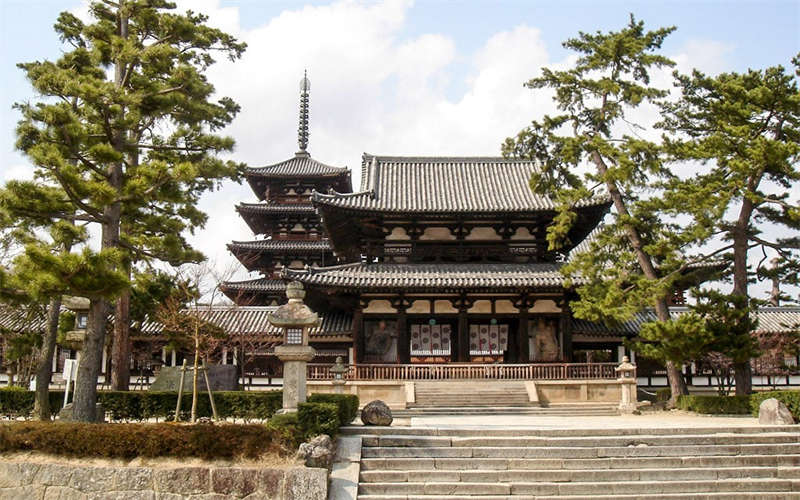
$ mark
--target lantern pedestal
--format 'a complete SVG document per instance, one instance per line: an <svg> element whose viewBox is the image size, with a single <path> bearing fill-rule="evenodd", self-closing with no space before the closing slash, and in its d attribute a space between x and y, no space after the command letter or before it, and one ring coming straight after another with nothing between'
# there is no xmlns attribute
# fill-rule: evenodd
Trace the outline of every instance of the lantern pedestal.
<svg viewBox="0 0 800 500"><path fill-rule="evenodd" d="M306 401L307 397L307 388L306 384L307 364L316 354L315 348L307 345L281 345L275 347L275 354L284 363L283 386L283 408L277 413L287 413L296 412L298 408L298 404Z"/></svg>
<svg viewBox="0 0 800 500"><path fill-rule="evenodd" d="M615 370L618 374L621 392L620 403L618 407L621 414L631 414L636 410L637 404L637 384L635 372L637 367L630 363L628 356L624 356L622 362Z"/></svg>

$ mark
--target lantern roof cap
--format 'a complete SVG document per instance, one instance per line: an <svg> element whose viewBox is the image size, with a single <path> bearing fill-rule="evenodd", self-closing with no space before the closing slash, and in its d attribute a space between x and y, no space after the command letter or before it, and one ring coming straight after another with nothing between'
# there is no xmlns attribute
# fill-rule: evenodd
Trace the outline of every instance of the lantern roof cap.
<svg viewBox="0 0 800 500"><path fill-rule="evenodd" d="M312 311L302 300L305 296L305 292L301 283L294 280L287 285L286 294L289 301L285 304L280 306L268 316L268 320L273 326L281 328L293 328L314 327L319 325L320 321L318 314Z"/></svg>

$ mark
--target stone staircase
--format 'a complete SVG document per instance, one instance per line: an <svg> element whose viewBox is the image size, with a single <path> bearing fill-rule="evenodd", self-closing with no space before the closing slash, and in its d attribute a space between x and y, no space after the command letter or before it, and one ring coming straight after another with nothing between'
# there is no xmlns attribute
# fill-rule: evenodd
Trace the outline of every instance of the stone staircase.
<svg viewBox="0 0 800 500"><path fill-rule="evenodd" d="M558 416L609 416L618 414L617 403L592 403L584 402L549 404L543 405L539 402L533 384L529 388L524 381L485 381L481 380L459 381L448 381L414 382L415 401L408 404L407 410L394 410L393 415L397 417L431 416L436 415L473 415L514 414Z"/></svg>
<svg viewBox="0 0 800 500"><path fill-rule="evenodd" d="M603 429L587 430L565 429L526 430L518 429L394 428L344 428L344 435L361 435L362 444L358 490L359 500L462 499L534 499L563 498L621 499L634 498L800 499L800 428L774 427L666 429Z"/></svg>
<svg viewBox="0 0 800 500"><path fill-rule="evenodd" d="M437 381L435 382L414 382L415 398L415 403L408 406L416 408L445 407L451 408L462 407L478 407L482 406L497 407L522 407L532 405L524 381Z"/></svg>

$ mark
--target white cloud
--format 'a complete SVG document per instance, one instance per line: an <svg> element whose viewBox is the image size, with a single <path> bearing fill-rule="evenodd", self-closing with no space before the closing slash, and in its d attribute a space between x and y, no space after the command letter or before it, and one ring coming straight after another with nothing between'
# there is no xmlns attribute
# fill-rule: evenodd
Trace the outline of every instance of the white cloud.
<svg viewBox="0 0 800 500"><path fill-rule="evenodd" d="M30 164L13 164L2 170L2 179L4 183L10 180L29 180L33 179L34 169Z"/></svg>
<svg viewBox="0 0 800 500"><path fill-rule="evenodd" d="M242 112L226 132L237 140L236 158L252 165L263 165L287 159L295 150L299 79L306 68L312 83L310 152L320 161L352 167L357 190L361 152L406 155L498 155L502 141L545 113L554 111L551 92L524 88L523 83L539 75L542 66L562 68L572 64L574 56L562 61L551 61L539 29L522 24L492 35L475 54L460 54L455 41L440 33L426 33L411 39L404 38L405 18L410 2L391 0L378 3L338 2L330 5L289 10L250 31L230 24L239 17L228 11L224 25L249 45L243 59L234 63L220 62L208 74L220 94L231 96L242 105ZM250 229L234 214L235 202L256 200L246 186L230 186L205 198L202 203L211 215L207 230L193 238L200 248L221 263L230 258L223 245L233 239L251 239ZM712 73L724 67L728 47L712 41L692 41L674 58L683 72L696 65ZM453 97L446 92L463 61L470 62L463 94ZM648 124L658 120L658 111L651 107L637 111L637 118ZM671 86L671 69L653 73L654 82L665 87ZM203 0L214 24L219 9L217 0Z"/></svg>
<svg viewBox="0 0 800 500"><path fill-rule="evenodd" d="M401 0L362 3L346 0L323 6L308 6L290 9L254 28L242 29L237 7L221 7L219 0L178 0L179 11L188 8L209 15L209 24L229 32L249 44L242 60L232 63L222 60L209 71L209 80L216 85L218 94L232 97L243 107L239 116L225 132L238 141L234 159L256 166L286 160L297 148L298 82L307 68L311 82L311 133L309 151L321 162L351 166L357 186L361 153L412 155L497 155L504 138L515 134L530 121L554 110L551 92L524 88L522 83L540 74L541 67L564 68L574 63L574 55L562 61L551 61L540 32L544 27L512 26L489 37L475 53L462 53L455 40L442 33L426 33L410 38L406 35L406 15L412 2ZM235 203L257 199L247 186L227 183L222 190L205 196L200 206L211 216L206 228L190 239L221 268L233 259L224 247L227 242L252 238L252 233L235 212ZM695 67L711 74L728 69L728 56L734 47L711 40L691 40L671 57L684 74ZM630 116L636 122L651 125L659 119L658 109L645 105ZM652 72L652 83L663 88L672 87L672 68ZM654 139L660 132L648 130L636 133ZM454 97L449 88L466 89Z"/></svg>

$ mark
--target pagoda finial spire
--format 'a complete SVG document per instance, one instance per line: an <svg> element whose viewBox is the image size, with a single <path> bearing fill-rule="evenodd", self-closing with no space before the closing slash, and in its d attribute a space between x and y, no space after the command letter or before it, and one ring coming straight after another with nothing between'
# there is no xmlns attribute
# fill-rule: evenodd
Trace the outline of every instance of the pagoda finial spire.
<svg viewBox="0 0 800 500"><path fill-rule="evenodd" d="M298 136L298 142L300 150L299 153L306 153L307 151L309 132L308 128L309 114L309 104L310 82L307 76L307 71L304 69L304 76L300 83L300 110Z"/></svg>

